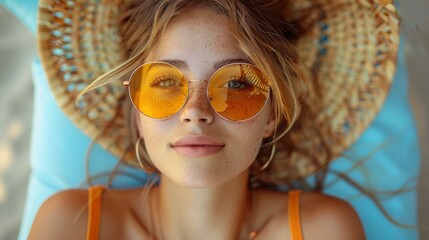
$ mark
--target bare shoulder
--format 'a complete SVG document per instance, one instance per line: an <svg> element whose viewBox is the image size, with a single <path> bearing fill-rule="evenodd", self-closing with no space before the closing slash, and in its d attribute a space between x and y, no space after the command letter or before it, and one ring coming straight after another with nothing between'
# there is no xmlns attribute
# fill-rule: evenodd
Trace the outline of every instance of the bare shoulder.
<svg viewBox="0 0 429 240"><path fill-rule="evenodd" d="M85 239L87 220L87 213L88 191L79 189L72 189L59 192L50 197L43 203L38 212L33 223L29 236L29 239Z"/></svg>
<svg viewBox="0 0 429 240"><path fill-rule="evenodd" d="M362 225L358 215L351 205L345 201L334 197L314 192L303 194L301 200L301 219L304 239L328 239L333 240L337 239L360 240L365 239Z"/></svg>
<svg viewBox="0 0 429 240"><path fill-rule="evenodd" d="M56 193L45 201L38 211L29 235L29 239L85 239L88 227L88 190L76 189L71 189ZM139 198L141 198L142 189L108 189L106 188L102 195L102 204L100 217L101 221L99 228L100 239L134 239L134 237L127 237L137 235L143 237L145 233L138 228L141 222L133 211L136 207Z"/></svg>
<svg viewBox="0 0 429 240"><path fill-rule="evenodd" d="M325 239L334 240L338 239L359 240L365 239L362 225L358 216L352 206L347 202L337 198L315 192L307 192L301 194L299 213L300 211L301 229L304 239L309 240L323 240ZM264 239L285 239L285 236L290 237L291 233L289 227L289 211L287 203L288 193L275 192L269 191L263 191L263 204L269 212L263 219L269 219L260 232L260 237ZM270 209L276 209L273 211Z"/></svg>

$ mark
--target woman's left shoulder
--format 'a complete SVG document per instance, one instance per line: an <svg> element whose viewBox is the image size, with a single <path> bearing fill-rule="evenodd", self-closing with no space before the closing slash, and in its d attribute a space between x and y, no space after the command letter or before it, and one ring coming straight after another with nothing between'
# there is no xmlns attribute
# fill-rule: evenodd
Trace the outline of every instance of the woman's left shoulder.
<svg viewBox="0 0 429 240"><path fill-rule="evenodd" d="M365 239L363 228L359 217L353 207L347 202L338 198L317 192L307 192L302 194L300 201L300 214L304 239L328 239L332 240L339 239L347 239L351 240L354 239L358 240Z"/></svg>
<svg viewBox="0 0 429 240"><path fill-rule="evenodd" d="M309 240L315 239L319 240L324 239L334 240L338 239L359 240L365 239L362 225L358 215L351 205L344 200L317 192L301 192L299 201L299 205L300 228L304 239ZM295 206L288 206L288 199L292 196L287 192L261 191L265 197L265 204L280 210L270 217L269 225L268 223L264 232L269 232L269 238L280 236L284 238L285 235L290 235L291 230L287 227L290 226L289 210ZM283 205L283 207L278 206Z"/></svg>

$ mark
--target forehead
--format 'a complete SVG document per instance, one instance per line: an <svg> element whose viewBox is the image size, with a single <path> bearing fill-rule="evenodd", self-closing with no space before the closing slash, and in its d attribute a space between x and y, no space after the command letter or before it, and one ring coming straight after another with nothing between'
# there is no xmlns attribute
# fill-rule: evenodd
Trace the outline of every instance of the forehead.
<svg viewBox="0 0 429 240"><path fill-rule="evenodd" d="M191 64L193 61L200 62L205 62L214 61L225 58L240 57L244 56L240 50L236 41L229 29L228 17L219 14L212 10L199 7L191 10L183 14L172 19L167 27L165 32L149 53L150 60L158 60L164 58L185 60Z"/></svg>

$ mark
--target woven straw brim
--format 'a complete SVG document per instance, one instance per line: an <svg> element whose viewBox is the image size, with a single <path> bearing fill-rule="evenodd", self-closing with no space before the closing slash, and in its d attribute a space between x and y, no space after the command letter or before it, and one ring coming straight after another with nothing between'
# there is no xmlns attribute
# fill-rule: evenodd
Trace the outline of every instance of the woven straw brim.
<svg viewBox="0 0 429 240"><path fill-rule="evenodd" d="M324 110L311 121L305 121L300 131L291 132L293 139L302 143L301 149L314 152L316 157L311 159L301 151L283 153L284 149L279 149L269 171L284 182L310 175L314 173L330 161L320 146L327 143L333 157L338 156L352 144L368 126L383 104L392 81L395 69L397 49L399 43L398 28L399 23L396 11L391 1L357 0L316 0L312 1L296 0L294 6L297 13L309 7L316 7L311 18L315 18L318 23L298 43L298 49L315 82L321 93L319 102ZM121 104L127 96L121 82L116 82L85 95L78 105L74 103L79 92L100 75L114 68L126 58L120 46L120 36L118 28L118 17L124 5L124 1L91 1L41 0L39 4L38 29L38 46L41 59L52 91L60 107L77 127L117 157L124 157L130 165L137 166L133 149L128 140L124 118L120 109ZM101 135L108 125L109 130ZM316 134L325 138L315 138Z"/></svg>
<svg viewBox="0 0 429 240"><path fill-rule="evenodd" d="M298 13L302 10L316 4L317 11L313 11L313 16L306 17L317 19L318 24L314 27L308 36L301 39L298 44L298 50L310 71L314 85L321 94L318 98L317 102L322 110L309 121L305 121L298 131L291 131L293 142L300 142L300 151L279 150L267 175L274 175L283 182L306 177L325 167L330 161L339 156L352 145L369 125L379 111L384 102L392 82L396 67L396 60L399 43L399 19L394 6L391 1L347 0L327 0L309 1L297 0L295 6Z"/></svg>

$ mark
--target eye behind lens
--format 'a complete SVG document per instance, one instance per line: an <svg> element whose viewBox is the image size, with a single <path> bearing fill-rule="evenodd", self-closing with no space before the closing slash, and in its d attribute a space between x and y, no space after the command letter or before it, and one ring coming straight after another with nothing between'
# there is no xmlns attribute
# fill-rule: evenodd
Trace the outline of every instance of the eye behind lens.
<svg viewBox="0 0 429 240"><path fill-rule="evenodd" d="M130 85L130 93L133 103L140 112L149 117L160 119L170 117L179 111L185 103L188 89L187 83L183 77L183 75L179 69L167 63L157 62L143 64L138 71L139 76L132 79L134 83Z"/></svg>

